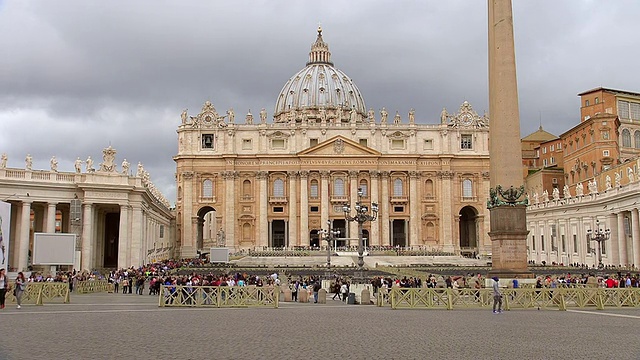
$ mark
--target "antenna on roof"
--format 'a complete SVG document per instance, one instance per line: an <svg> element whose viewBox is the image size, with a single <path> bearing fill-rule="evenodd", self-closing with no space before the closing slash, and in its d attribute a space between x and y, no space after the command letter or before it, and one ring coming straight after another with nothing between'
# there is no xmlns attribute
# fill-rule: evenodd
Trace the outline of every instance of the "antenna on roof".
<svg viewBox="0 0 640 360"><path fill-rule="evenodd" d="M543 130L541 118L541 112L539 109L539 130Z"/></svg>

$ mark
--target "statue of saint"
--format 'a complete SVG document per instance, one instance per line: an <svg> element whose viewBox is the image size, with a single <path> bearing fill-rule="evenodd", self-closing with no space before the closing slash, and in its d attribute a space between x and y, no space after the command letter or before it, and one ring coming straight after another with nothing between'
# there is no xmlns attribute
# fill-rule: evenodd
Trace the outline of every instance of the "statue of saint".
<svg viewBox="0 0 640 360"><path fill-rule="evenodd" d="M85 163L86 163L86 172L92 172L94 171L93 164L93 159L92 161L91 156L88 156L88 157Z"/></svg>
<svg viewBox="0 0 640 360"><path fill-rule="evenodd" d="M319 111L320 121L321 119L321 124L326 124L327 117L327 113L325 108L323 106Z"/></svg>
<svg viewBox="0 0 640 360"><path fill-rule="evenodd" d="M218 245L220 246L224 246L225 244L226 238L224 230L221 227L217 234Z"/></svg>
<svg viewBox="0 0 640 360"><path fill-rule="evenodd" d="M233 124L235 119L235 113L233 109L234 108L230 108L227 112L228 118L228 122L231 124Z"/></svg>
<svg viewBox="0 0 640 360"><path fill-rule="evenodd" d="M28 153L25 159L25 164L26 170L32 170L32 162L33 160L31 155L29 154Z"/></svg>
<svg viewBox="0 0 640 360"><path fill-rule="evenodd" d="M539 196L538 192L534 192L533 199L533 204L538 204L539 202Z"/></svg>
<svg viewBox="0 0 640 360"><path fill-rule="evenodd" d="M7 167L8 157L6 153L3 153L0 159L0 168L4 169L5 168Z"/></svg>
<svg viewBox="0 0 640 360"><path fill-rule="evenodd" d="M130 167L130 163L125 159L124 159L121 166L122 166L122 173L126 175L128 175Z"/></svg>
<svg viewBox="0 0 640 360"><path fill-rule="evenodd" d="M185 124L187 119L187 110L189 109L184 109L182 113L181 112L181 116L182 124Z"/></svg>
<svg viewBox="0 0 640 360"><path fill-rule="evenodd" d="M590 194L598 194L598 188L596 179L594 178L593 180L588 183L588 186Z"/></svg>
<svg viewBox="0 0 640 360"><path fill-rule="evenodd" d="M616 188L620 188L621 186L621 176L617 171L615 174L615 184Z"/></svg>
<svg viewBox="0 0 640 360"><path fill-rule="evenodd" d="M409 122L411 125L415 124L415 110L412 108L411 108L408 114Z"/></svg>
<svg viewBox="0 0 640 360"><path fill-rule="evenodd" d="M350 123L355 124L357 119L357 112L354 105L350 111Z"/></svg>
<svg viewBox="0 0 640 360"><path fill-rule="evenodd" d="M440 116L441 124L446 124L449 117L449 115L445 107L444 106Z"/></svg>
<svg viewBox="0 0 640 360"><path fill-rule="evenodd" d="M584 187L582 183L580 181L576 186L576 196L578 196L579 197L584 195Z"/></svg>
<svg viewBox="0 0 640 360"><path fill-rule="evenodd" d="M547 190L545 189L542 194L543 202L546 203L549 201L549 195Z"/></svg>
<svg viewBox="0 0 640 360"><path fill-rule="evenodd" d="M368 112L368 121L371 123L375 123L375 110L374 112L373 108L370 108Z"/></svg>
<svg viewBox="0 0 640 360"><path fill-rule="evenodd" d="M380 110L381 118L381 124L386 124L387 122L388 113L384 107L383 107L381 111Z"/></svg>
<svg viewBox="0 0 640 360"><path fill-rule="evenodd" d="M560 195L559 191L557 187L554 187L552 193L552 197L554 201L556 201L560 199Z"/></svg>
<svg viewBox="0 0 640 360"><path fill-rule="evenodd" d="M629 181L630 183L635 181L634 173L633 169L629 167L628 170L628 175Z"/></svg>
<svg viewBox="0 0 640 360"><path fill-rule="evenodd" d="M566 183L563 188L563 196L565 199L570 198L571 198L570 190L568 185Z"/></svg>
<svg viewBox="0 0 640 360"><path fill-rule="evenodd" d="M608 174L605 179L605 186L606 190L608 190L612 189L612 183L611 178Z"/></svg>
<svg viewBox="0 0 640 360"><path fill-rule="evenodd" d="M253 116L251 112L249 111L247 114L245 119L246 123L247 124L252 125L253 123Z"/></svg>
<svg viewBox="0 0 640 360"><path fill-rule="evenodd" d="M83 161L78 157L77 158L74 163L75 171L77 173L81 173L81 169Z"/></svg>
<svg viewBox="0 0 640 360"><path fill-rule="evenodd" d="M55 156L53 156L50 161L50 163L51 171L56 172L58 171L58 162Z"/></svg>
<svg viewBox="0 0 640 360"><path fill-rule="evenodd" d="M267 120L267 110L266 112L265 108L262 108L260 112L260 119L262 124L265 124Z"/></svg>
<svg viewBox="0 0 640 360"><path fill-rule="evenodd" d="M401 123L401 119L400 115L398 111L396 111L396 113L394 117L394 124L398 125L399 124Z"/></svg>
<svg viewBox="0 0 640 360"><path fill-rule="evenodd" d="M137 171L136 176L139 177L143 177L144 173L144 169L142 164L140 161L137 166Z"/></svg>

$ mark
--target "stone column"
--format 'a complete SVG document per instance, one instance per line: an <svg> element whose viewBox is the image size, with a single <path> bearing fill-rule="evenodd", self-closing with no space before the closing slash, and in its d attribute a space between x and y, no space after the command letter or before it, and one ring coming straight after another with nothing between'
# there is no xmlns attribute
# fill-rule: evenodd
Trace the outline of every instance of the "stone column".
<svg viewBox="0 0 640 360"><path fill-rule="evenodd" d="M325 226L325 225L329 219L329 208L330 204L329 193L329 178L330 172L325 170L320 172L321 176L321 227Z"/></svg>
<svg viewBox="0 0 640 360"><path fill-rule="evenodd" d="M631 212L632 218L632 245L631 249L632 251L633 257L629 256L629 261L636 266L636 267L640 265L640 231L639 216L639 212L637 208L633 208Z"/></svg>
<svg viewBox="0 0 640 360"><path fill-rule="evenodd" d="M235 223L236 219L235 212L235 204L236 200L235 193L235 181L237 177L237 173L234 171L227 171L223 174L225 181L225 212L224 216L225 222L225 234L227 246L237 247L239 245L239 241L235 237Z"/></svg>
<svg viewBox="0 0 640 360"><path fill-rule="evenodd" d="M407 236L407 245L423 245L423 240L421 235L420 216L418 194L418 187L419 175L417 171L409 171L409 181L410 179L409 190L410 211L409 230Z"/></svg>
<svg viewBox="0 0 640 360"><path fill-rule="evenodd" d="M81 249L81 269L78 270L91 270L93 266L91 262L92 256L92 250L93 221L93 210L94 205L90 203L83 204L82 230Z"/></svg>
<svg viewBox="0 0 640 360"><path fill-rule="evenodd" d="M616 221L617 219L616 214L608 214L607 217L607 222L608 226L611 230L611 236L609 242L610 242L609 247L610 253L608 254L609 260L609 264L616 266L620 264L619 251L618 243L616 238L617 232L617 228L613 225L618 223Z"/></svg>
<svg viewBox="0 0 640 360"><path fill-rule="evenodd" d="M44 231L46 233L55 233L55 229L56 207L57 203L52 203L50 201L47 205L46 212L45 210L46 216Z"/></svg>
<svg viewBox="0 0 640 360"><path fill-rule="evenodd" d="M180 256L183 258L192 258L196 256L196 250L195 237L197 233L194 230L192 224L193 211L196 201L193 183L194 179L194 173L189 171L182 173L183 195L183 213L181 221L182 239Z"/></svg>
<svg viewBox="0 0 640 360"><path fill-rule="evenodd" d="M441 231L440 242L442 245L442 251L449 252L454 252L454 242L457 238L456 235L459 231L458 222L459 218L458 214L453 213L451 203L456 195L452 190L452 186L451 184L454 173L448 170L444 170L437 173L441 183L441 190L440 192L442 201L441 202Z"/></svg>
<svg viewBox="0 0 640 360"><path fill-rule="evenodd" d="M289 192L288 201L289 216L288 223L288 239L287 243L288 247L300 245L300 239L297 235L297 209L297 196L296 187L298 171L288 171Z"/></svg>
<svg viewBox="0 0 640 360"><path fill-rule="evenodd" d="M141 206L135 204L132 208L132 221L130 225L131 232L130 245L131 250L130 265L136 266L143 265L143 259L146 259L148 246L148 242L145 238L145 235L149 236L149 233L156 235L153 231L148 231L148 220L145 222ZM157 230L157 223L155 228Z"/></svg>
<svg viewBox="0 0 640 360"><path fill-rule="evenodd" d="M512 151L520 148L520 127L518 101L512 7L511 0L488 0L489 88L489 111L491 115L490 136L490 187L495 190L500 185L505 191L512 186L518 190L523 184L521 151ZM526 209L525 205L507 206L496 203L490 207L490 219L491 229L489 235L492 241L492 273L508 276L518 275L531 277L527 265L526 239L528 234L526 226ZM510 201L519 201L521 197Z"/></svg>
<svg viewBox="0 0 640 360"><path fill-rule="evenodd" d="M380 204L380 212L379 216L381 223L381 245L385 246L391 244L390 239L390 226L389 222L390 216L390 212L389 181L389 171L382 171L381 174L382 190L382 194Z"/></svg>
<svg viewBox="0 0 640 360"><path fill-rule="evenodd" d="M369 170L370 177L370 181L371 187L370 191L371 203L379 203L379 172L376 170ZM375 221L370 224L371 229L370 234L370 246L378 246L382 244L379 232L381 220L379 219Z"/></svg>
<svg viewBox="0 0 640 360"><path fill-rule="evenodd" d="M617 239L616 239L619 250L619 264L622 265L628 264L627 249L627 237L624 225L624 212L620 212L616 214L617 216Z"/></svg>
<svg viewBox="0 0 640 360"><path fill-rule="evenodd" d="M308 196L308 171L300 171L299 176L300 174L300 222L299 245L305 246L309 246L310 242L309 233L309 221L308 217L309 213Z"/></svg>
<svg viewBox="0 0 640 360"><path fill-rule="evenodd" d="M269 235L268 212L268 188L267 183L268 171L261 171L257 173L257 178L259 182L259 204L260 208L259 213L259 221L258 226L259 236L258 247L265 247L269 245Z"/></svg>
<svg viewBox="0 0 640 360"><path fill-rule="evenodd" d="M132 245L130 239L128 235L129 223L129 210L128 205L122 204L124 205L120 205L119 233L118 246L118 268L126 268L131 266L131 259L130 255L132 251Z"/></svg>
<svg viewBox="0 0 640 360"><path fill-rule="evenodd" d="M30 225L31 203L29 202L23 201L20 213L20 223L18 243L19 255L17 268L21 271L27 271L28 265L28 258L30 238Z"/></svg>
<svg viewBox="0 0 640 360"><path fill-rule="evenodd" d="M349 173L349 191L350 197L349 202L352 211L350 215L354 215L355 206L358 199L358 187L357 178L358 172L352 169ZM348 222L349 232L349 238L354 239L359 237L358 232L358 223L354 221ZM350 240L348 245L352 245L358 246L358 240Z"/></svg>

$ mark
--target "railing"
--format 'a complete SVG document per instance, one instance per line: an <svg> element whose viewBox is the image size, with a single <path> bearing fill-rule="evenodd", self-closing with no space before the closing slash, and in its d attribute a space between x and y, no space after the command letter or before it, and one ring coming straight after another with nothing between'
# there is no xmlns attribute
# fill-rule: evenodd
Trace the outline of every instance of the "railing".
<svg viewBox="0 0 640 360"><path fill-rule="evenodd" d="M269 286L265 287L248 286L244 287L212 286L161 285L159 299L159 307L214 307L218 308L227 307L269 307L278 308L279 304L279 288Z"/></svg>
<svg viewBox="0 0 640 360"><path fill-rule="evenodd" d="M113 292L113 284L111 284L105 280L91 280L87 281L78 281L75 285L74 290L78 293L83 294L87 293L108 292Z"/></svg>
<svg viewBox="0 0 640 360"><path fill-rule="evenodd" d="M505 310L516 308L556 308L560 310L565 310L570 307L584 308L591 307L601 310L607 307L640 307L640 288L620 288L614 289L592 288L548 288L538 289L521 288L517 289L501 289L503 304ZM389 293L389 301L392 309L413 308L435 308L451 310L455 308L479 308L492 306L493 300L492 289L466 289L403 288L393 287ZM379 295L378 305L383 306L387 304L381 297L385 295Z"/></svg>
<svg viewBox="0 0 640 360"><path fill-rule="evenodd" d="M22 303L32 303L36 305L43 305L45 301L48 302L56 298L62 298L64 303L70 303L69 283L53 282L34 282L32 283L28 283L22 295ZM11 302L16 302L16 299L12 291L8 291L5 299Z"/></svg>

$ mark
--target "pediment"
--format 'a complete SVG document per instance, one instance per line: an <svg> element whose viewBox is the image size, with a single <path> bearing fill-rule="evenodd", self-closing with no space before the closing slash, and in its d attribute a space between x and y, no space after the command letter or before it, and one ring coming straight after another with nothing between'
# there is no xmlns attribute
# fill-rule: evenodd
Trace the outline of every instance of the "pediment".
<svg viewBox="0 0 640 360"><path fill-rule="evenodd" d="M363 146L358 143L339 135L338 135L317 145L302 151L297 156L381 156L381 153L369 147Z"/></svg>

